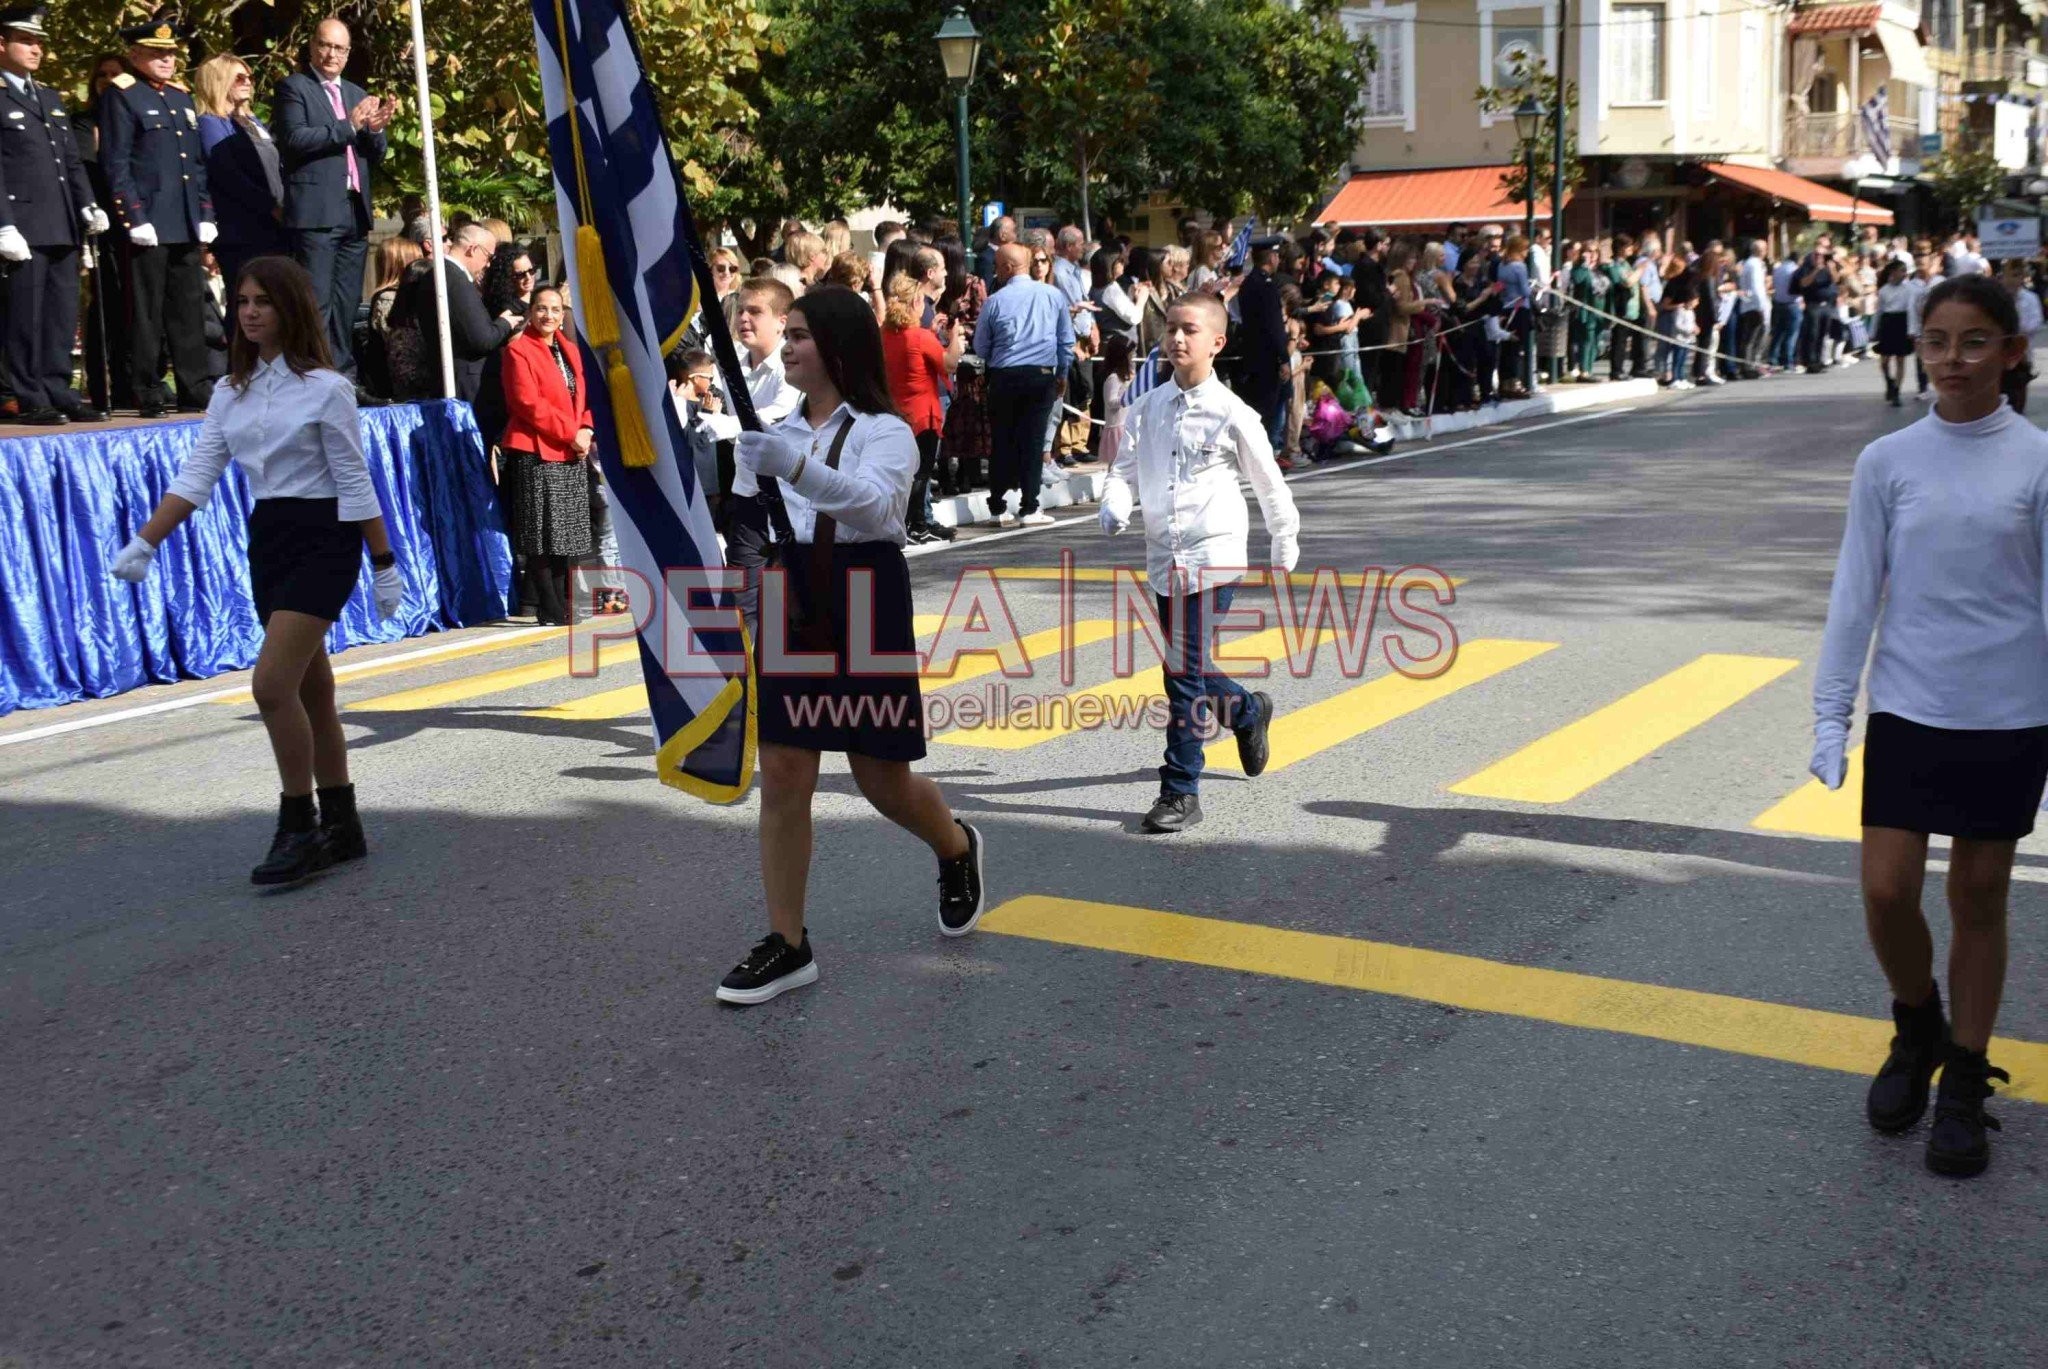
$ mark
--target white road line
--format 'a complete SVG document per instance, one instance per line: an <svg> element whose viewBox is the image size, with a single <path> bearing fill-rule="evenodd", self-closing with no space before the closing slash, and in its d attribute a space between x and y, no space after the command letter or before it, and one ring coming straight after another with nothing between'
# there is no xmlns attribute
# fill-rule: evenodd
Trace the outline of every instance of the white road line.
<svg viewBox="0 0 2048 1369"><path fill-rule="evenodd" d="M245 693L248 687L244 685L182 696L177 699L99 714L86 718L0 735L0 747L33 741L138 718L176 711ZM474 637L334 667L333 673L338 680L366 670L406 662L428 660L474 644ZM503 633L500 640L513 640L559 633L560 628L532 627Z"/></svg>
<svg viewBox="0 0 2048 1369"><path fill-rule="evenodd" d="M1526 428L1518 427L1455 442L1430 444L1383 456L1336 463L1285 476L1290 484L1354 469L1404 460L1634 412L1634 406L1622 406ZM116 711L0 736L0 748L135 719L176 711L247 692L244 685ZM993 542L1096 521L1092 514L1081 517L1062 519L1050 525L1002 530L961 543L936 543L904 548L906 558L968 550ZM467 640L335 667L337 680L364 669L431 658L470 644ZM505 634L507 639L523 636L538 636L558 629L536 627Z"/></svg>

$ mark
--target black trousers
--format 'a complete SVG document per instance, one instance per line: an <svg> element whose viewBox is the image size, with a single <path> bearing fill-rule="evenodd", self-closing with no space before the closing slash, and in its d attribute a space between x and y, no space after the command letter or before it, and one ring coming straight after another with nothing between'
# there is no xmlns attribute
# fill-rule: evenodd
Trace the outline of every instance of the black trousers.
<svg viewBox="0 0 2048 1369"><path fill-rule="evenodd" d="M1802 324L1800 343L1800 363L1810 369L1820 369L1825 355L1825 343L1832 335L1838 319L1838 305L1832 301L1816 303L1809 300Z"/></svg>
<svg viewBox="0 0 2048 1369"><path fill-rule="evenodd" d="M988 504L992 516L1001 514L1008 491L1015 488L1020 493L1019 515L1036 514L1041 484L1040 472L1046 431L1061 391L1059 376L1052 367L993 367L988 373L988 403L991 428L991 451Z"/></svg>
<svg viewBox="0 0 2048 1369"><path fill-rule="evenodd" d="M137 403L166 402L161 370L164 344L168 341L179 406L203 408L211 393L204 319L204 276L200 261L200 245L196 241L129 251L131 300L130 374Z"/></svg>
<svg viewBox="0 0 2048 1369"><path fill-rule="evenodd" d="M292 229L292 255L312 276L315 299L319 303L336 369L353 376L355 368L352 346L355 317L363 297L363 282L367 251L367 221L357 227Z"/></svg>
<svg viewBox="0 0 2048 1369"><path fill-rule="evenodd" d="M9 265L6 278L4 343L8 372L22 411L50 407L67 411L80 407L83 401L72 385L71 348L77 325L79 252L75 246L49 247L32 247L30 260Z"/></svg>
<svg viewBox="0 0 2048 1369"><path fill-rule="evenodd" d="M94 298L85 308L85 391L100 409L131 409L135 407L135 377L129 366L127 346L124 341L128 334L128 264L124 253L106 237L99 239L98 263L89 274Z"/></svg>
<svg viewBox="0 0 2048 1369"><path fill-rule="evenodd" d="M932 429L916 433L919 463L909 497L906 516L906 525L909 530L917 530L928 526L927 511L929 507L930 488L936 471L940 434L938 430Z"/></svg>

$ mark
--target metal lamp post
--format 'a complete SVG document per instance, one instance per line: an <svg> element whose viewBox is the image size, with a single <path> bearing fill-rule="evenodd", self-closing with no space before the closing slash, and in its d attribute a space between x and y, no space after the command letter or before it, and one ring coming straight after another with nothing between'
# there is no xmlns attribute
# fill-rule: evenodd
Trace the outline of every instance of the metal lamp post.
<svg viewBox="0 0 2048 1369"><path fill-rule="evenodd" d="M1525 169L1525 241L1532 246L1535 222L1535 140L1540 130L1545 111L1532 93L1518 105L1513 115L1517 136L1524 149ZM1533 394L1536 387L1536 336L1533 322L1534 312L1532 306L1524 350L1523 378L1526 389ZM1534 298L1532 287L1531 306Z"/></svg>
<svg viewBox="0 0 2048 1369"><path fill-rule="evenodd" d="M935 35L946 76L955 86L957 101L957 190L960 238L964 249L971 245L974 230L970 217L970 186L968 89L975 74L983 38L973 25L964 7L955 5Z"/></svg>

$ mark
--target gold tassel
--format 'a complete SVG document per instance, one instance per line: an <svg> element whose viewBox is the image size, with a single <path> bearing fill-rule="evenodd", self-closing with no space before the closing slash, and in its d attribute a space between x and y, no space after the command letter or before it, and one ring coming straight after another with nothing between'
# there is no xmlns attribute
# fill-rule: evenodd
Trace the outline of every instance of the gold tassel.
<svg viewBox="0 0 2048 1369"><path fill-rule="evenodd" d="M633 377L620 349L616 345L611 348L607 375L621 462L628 467L649 467L656 463L656 454L641 409Z"/></svg>

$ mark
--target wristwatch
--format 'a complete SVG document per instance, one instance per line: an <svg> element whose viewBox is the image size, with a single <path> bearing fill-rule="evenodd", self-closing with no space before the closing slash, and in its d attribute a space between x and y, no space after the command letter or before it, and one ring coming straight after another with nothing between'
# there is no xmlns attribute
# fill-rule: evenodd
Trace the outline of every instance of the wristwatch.
<svg viewBox="0 0 2048 1369"><path fill-rule="evenodd" d="M397 557L394 552L388 551L381 554L372 554L370 562L374 570L382 570L395 566Z"/></svg>

